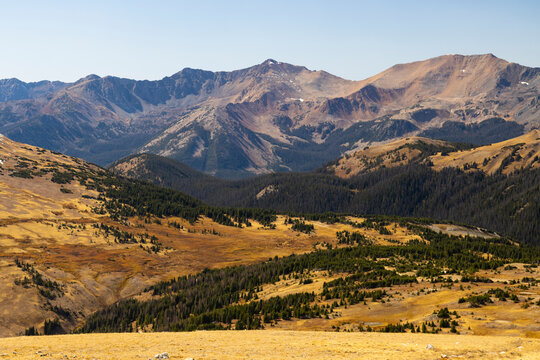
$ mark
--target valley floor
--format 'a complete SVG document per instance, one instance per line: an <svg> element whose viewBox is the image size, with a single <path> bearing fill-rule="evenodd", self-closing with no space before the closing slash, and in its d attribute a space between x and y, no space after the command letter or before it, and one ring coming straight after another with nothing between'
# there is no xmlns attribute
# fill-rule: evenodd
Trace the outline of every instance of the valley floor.
<svg viewBox="0 0 540 360"><path fill-rule="evenodd" d="M167 352L171 359L184 359L188 358L201 359L337 359L437 359L441 358L488 359L540 359L540 339L498 336L444 335L400 333L348 333L297 331L263 330L259 331L204 331L185 333L150 333L96 334L6 338L0 339L0 359L94 359L98 360L113 359L154 359L155 355ZM428 344L432 345L434 349L427 349Z"/></svg>

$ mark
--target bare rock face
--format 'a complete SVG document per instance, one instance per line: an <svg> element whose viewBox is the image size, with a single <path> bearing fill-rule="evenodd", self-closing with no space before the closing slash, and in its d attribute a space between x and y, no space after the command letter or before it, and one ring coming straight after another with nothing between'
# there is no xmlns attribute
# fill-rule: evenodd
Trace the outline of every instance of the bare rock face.
<svg viewBox="0 0 540 360"><path fill-rule="evenodd" d="M200 171L227 178L237 178L270 172L313 169L347 152L357 151L367 145L419 134L426 137L483 144L505 140L540 126L540 68L529 68L488 55L448 55L413 63L396 65L381 73L362 81L349 81L322 71L316 71L270 59L250 68L229 72L213 72L188 68L157 81L143 81L90 75L74 83L49 82L25 83L15 79L0 80L0 131L15 140L66 153L103 165L137 152L148 152L176 159Z"/></svg>

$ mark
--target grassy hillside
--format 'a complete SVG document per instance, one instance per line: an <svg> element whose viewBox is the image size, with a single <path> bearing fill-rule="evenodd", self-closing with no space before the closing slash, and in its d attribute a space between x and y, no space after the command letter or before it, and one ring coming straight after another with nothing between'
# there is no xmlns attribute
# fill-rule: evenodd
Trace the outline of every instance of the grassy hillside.
<svg viewBox="0 0 540 360"><path fill-rule="evenodd" d="M105 331L285 328L325 330L494 334L498 332L529 337L536 331L534 319L538 318L538 248L521 245L489 231L433 220L375 216L347 216L332 214L279 214L273 210L210 206L181 192L121 177L75 158L18 143L2 138L0 144L1 178L0 223L0 264L2 268L0 306L4 313L0 319L2 335L64 333L76 328L82 332ZM329 203L323 196L328 189L336 190L331 198L338 202L344 189L354 196L368 196L366 192L354 191L351 181L324 174L282 174L267 178L288 180L253 194L260 201L287 194L290 205L317 206ZM390 194L388 202L380 201L378 206L386 206L406 182L399 178L403 166L362 175L354 181L371 181L372 196ZM480 173L440 173L421 165L409 165L410 176L418 176L417 182L446 179L465 189L483 182L464 182ZM517 184L505 192L517 197L523 189ZM440 178L430 178L428 174L442 174ZM356 182L357 189L370 187Z"/></svg>
<svg viewBox="0 0 540 360"><path fill-rule="evenodd" d="M301 173L280 173L260 176L240 181L228 181L199 174L191 178L193 171L177 170L185 168L171 160L155 156L138 156L136 166L113 167L115 171L183 191L210 204L222 206L265 208L283 212L300 213L317 213L332 212L358 214L379 214L420 217L429 217L440 220L450 220L491 229L524 242L539 244L540 225L538 217L540 210L540 173L538 155L540 148L537 131L518 138L495 144L472 149L462 144L453 144L431 140L398 141L382 148L368 149L330 164L319 172Z"/></svg>
<svg viewBox="0 0 540 360"><path fill-rule="evenodd" d="M353 225L345 223L326 224L314 219L305 224L296 218L291 220L270 210L238 209L209 206L180 192L117 176L105 170L76 158L15 142L3 137L0 141L0 230L0 312L0 336L16 335L34 331L53 333L68 332L92 312L121 299L130 298L156 282L212 268L254 263L276 256L283 256L310 251L318 244L337 244L336 231L354 231ZM362 229L363 234L377 243L385 244L414 238L414 234L403 229L391 234L381 234L375 229Z"/></svg>
<svg viewBox="0 0 540 360"><path fill-rule="evenodd" d="M159 283L151 287L140 298L119 302L92 315L78 331L85 332L181 331L225 329L250 330L277 327L345 331L358 331L489 334L501 319L512 326L497 327L498 331L531 336L537 331L536 319L540 314L540 286L539 276L540 248L519 246L507 240L498 238L449 235L431 230L430 226L410 220L367 219L360 223L341 219L357 228L373 228L382 234L394 234L402 228L415 234L415 239L383 245L377 244L359 231L337 232L338 246L328 246L310 253L270 259L262 263L211 270Z"/></svg>
<svg viewBox="0 0 540 360"><path fill-rule="evenodd" d="M436 154L446 154L471 149L473 145L465 143L456 143L419 137L408 137L387 143L374 146L367 146L361 150L344 156L323 166L325 172L331 173L341 178L349 178L354 176L360 174L381 169L407 165L413 163L427 163L430 158Z"/></svg>
<svg viewBox="0 0 540 360"><path fill-rule="evenodd" d="M460 169L469 172L479 171L489 174L500 173L509 174L521 169L533 169L540 168L540 130L534 130L526 134L504 141L476 147L470 144L456 143L419 137L411 137L369 147L351 154L346 155L326 165L323 170L342 178L350 178L356 175L372 171L416 163L427 164L437 171L448 167Z"/></svg>

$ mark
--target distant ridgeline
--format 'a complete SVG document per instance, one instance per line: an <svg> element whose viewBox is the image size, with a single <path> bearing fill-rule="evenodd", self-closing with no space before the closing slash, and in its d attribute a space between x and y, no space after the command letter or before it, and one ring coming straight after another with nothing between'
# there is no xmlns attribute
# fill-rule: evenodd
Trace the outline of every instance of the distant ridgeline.
<svg viewBox="0 0 540 360"><path fill-rule="evenodd" d="M450 220L490 229L526 243L540 244L540 169L524 169L505 174L499 171L491 175L478 171L469 171L448 167L436 172L428 163L417 162L390 168L383 167L345 179L337 177L325 167L317 172L299 173L278 173L234 181L223 180L201 173L171 159L146 154L140 156L141 166L133 168L125 174L161 185L180 190L214 206L262 208L283 212L302 213L320 213L329 212L359 214L380 214L417 217L426 217L442 220Z"/></svg>
<svg viewBox="0 0 540 360"><path fill-rule="evenodd" d="M450 287L454 281L446 277L450 274L461 277L460 283L487 282L491 280L473 275L480 270L492 270L512 262L536 264L540 261L540 247L518 246L505 239L487 239L451 236L433 232L420 224L417 220L392 218L415 232L421 239L402 245L383 246L360 242L342 248L319 250L305 254L271 259L262 263L211 270L159 283L149 288L148 292L153 296L153 300L141 301L133 299L121 301L91 315L77 331L83 332L182 331L228 329L259 329L272 326L281 320L319 318L328 319L335 315L335 309L360 304L389 301L394 286L418 283L418 277L428 277L432 283ZM325 282L320 292L299 292L287 295L260 299L258 294L264 286L287 280L295 279L301 284L310 284L315 271L342 274L340 278ZM451 332L459 332L459 322L450 322L451 315L439 311L436 322L417 324L390 324L378 330L388 332L418 331L435 333L452 326ZM372 223L383 226L389 222L381 217L370 219ZM484 297L484 303L499 293L487 293Z"/></svg>

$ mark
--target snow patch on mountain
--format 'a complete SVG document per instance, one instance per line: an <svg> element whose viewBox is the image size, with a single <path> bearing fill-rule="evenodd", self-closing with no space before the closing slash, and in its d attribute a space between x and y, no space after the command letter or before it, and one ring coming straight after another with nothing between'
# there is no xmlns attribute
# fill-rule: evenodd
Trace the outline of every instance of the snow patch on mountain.
<svg viewBox="0 0 540 360"><path fill-rule="evenodd" d="M193 153L193 157L197 157L198 158L202 157L204 150L206 150L206 148L205 144L203 140L199 138L198 137L195 141L195 144L196 148Z"/></svg>

